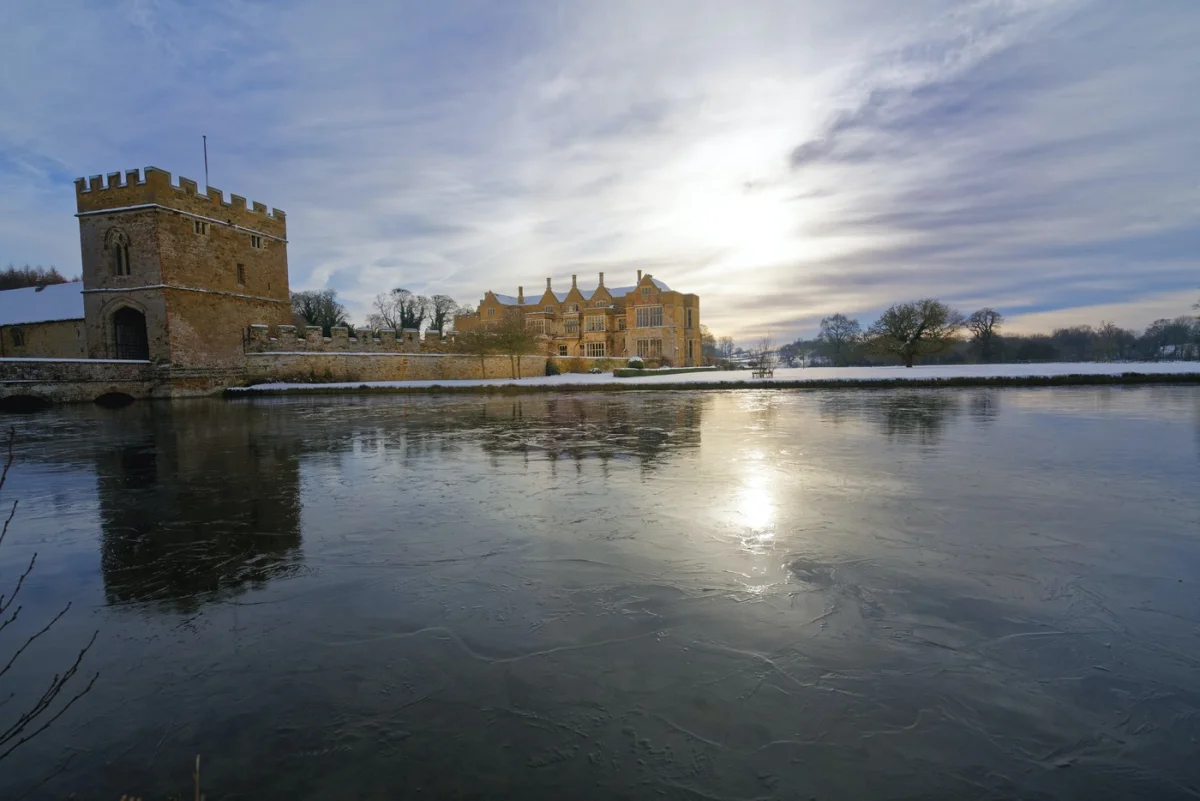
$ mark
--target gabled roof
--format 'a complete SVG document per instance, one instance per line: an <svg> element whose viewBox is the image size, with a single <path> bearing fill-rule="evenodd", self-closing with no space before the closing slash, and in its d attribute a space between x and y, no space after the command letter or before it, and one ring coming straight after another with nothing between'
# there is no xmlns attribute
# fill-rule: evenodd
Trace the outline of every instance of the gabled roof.
<svg viewBox="0 0 1200 801"><path fill-rule="evenodd" d="M4 326L79 319L84 319L84 307L81 281L67 283L0 291L0 325Z"/></svg>
<svg viewBox="0 0 1200 801"><path fill-rule="evenodd" d="M524 304L518 303L518 297L490 292L501 305L518 306L518 305L531 306L540 305L541 299L545 297L545 291L537 296L525 295ZM614 288L602 287L614 298L619 298L635 292L638 285ZM574 287L585 301L591 300L600 288L584 289ZM550 291L558 302L565 302L570 294L570 291L564 292ZM671 291L668 285L656 279L651 279L652 283L661 291Z"/></svg>
<svg viewBox="0 0 1200 801"><path fill-rule="evenodd" d="M622 297L636 291L639 287L635 284L634 286L620 287L609 289L610 294L614 297ZM661 291L671 291L668 285L657 279L651 279L653 285Z"/></svg>
<svg viewBox="0 0 1200 801"><path fill-rule="evenodd" d="M548 292L554 298L556 302L560 302L564 301L569 293L567 292L557 292L549 290L543 290L543 293L535 297L527 295L526 298L526 305L539 305Z"/></svg>

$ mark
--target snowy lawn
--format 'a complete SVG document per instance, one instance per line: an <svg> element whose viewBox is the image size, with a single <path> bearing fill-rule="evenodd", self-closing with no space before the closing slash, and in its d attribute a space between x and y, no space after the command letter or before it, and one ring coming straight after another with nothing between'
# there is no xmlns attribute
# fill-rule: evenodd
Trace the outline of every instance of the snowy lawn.
<svg viewBox="0 0 1200 801"><path fill-rule="evenodd" d="M612 373L541 376L519 379L387 381L376 382L312 383L265 383L242 389L265 391L374 388L418 389L435 387L550 386L567 388L617 384L631 387L663 384L709 386L725 384L774 384L819 383L834 381L894 381L898 383L915 380L1050 377L1074 375L1120 375L1126 372L1153 375L1200 374L1200 362L1128 362L1124 363L1066 363L938 366L914 367L785 368L775 370L774 378L753 379L749 370L719 371L627 378L617 378Z"/></svg>

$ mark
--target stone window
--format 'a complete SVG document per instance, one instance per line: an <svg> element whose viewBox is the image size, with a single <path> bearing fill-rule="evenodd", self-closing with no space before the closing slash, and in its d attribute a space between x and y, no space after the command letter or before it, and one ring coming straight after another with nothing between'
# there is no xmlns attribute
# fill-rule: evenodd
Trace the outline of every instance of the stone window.
<svg viewBox="0 0 1200 801"><path fill-rule="evenodd" d="M538 334L545 334L545 325L546 321L544 319L536 318L534 319L527 320L527 328L528 328Z"/></svg>
<svg viewBox="0 0 1200 801"><path fill-rule="evenodd" d="M245 264L239 263L236 266L236 272L237 282L239 286L244 286L246 282Z"/></svg>
<svg viewBox="0 0 1200 801"><path fill-rule="evenodd" d="M659 327L663 326L662 306L655 307L640 307L636 309L636 327L640 328L653 327Z"/></svg>
<svg viewBox="0 0 1200 801"><path fill-rule="evenodd" d="M568 356L568 345L558 345L558 354L563 357Z"/></svg>
<svg viewBox="0 0 1200 801"><path fill-rule="evenodd" d="M194 233L201 235L208 235L208 224L206 221L194 220Z"/></svg>
<svg viewBox="0 0 1200 801"><path fill-rule="evenodd" d="M694 328L694 309L690 307L686 309L686 328Z"/></svg>
<svg viewBox="0 0 1200 801"><path fill-rule="evenodd" d="M592 342L586 344L586 355L590 358L604 358L606 355L606 343L600 342L598 343Z"/></svg>
<svg viewBox="0 0 1200 801"><path fill-rule="evenodd" d="M586 317L586 331L592 332L605 331L605 317L598 315L590 315Z"/></svg>
<svg viewBox="0 0 1200 801"><path fill-rule="evenodd" d="M657 358L662 356L662 339L641 339L637 341L637 356L644 358Z"/></svg>
<svg viewBox="0 0 1200 801"><path fill-rule="evenodd" d="M18 327L16 327L11 329L11 335L12 345L15 347L23 347L25 344L25 337L23 329Z"/></svg>
<svg viewBox="0 0 1200 801"><path fill-rule="evenodd" d="M604 300L598 300L593 302L593 306L596 308L604 308L608 303Z"/></svg>
<svg viewBox="0 0 1200 801"><path fill-rule="evenodd" d="M579 332L579 323L578 319L569 319L564 322L564 329L566 334L572 334L577 335Z"/></svg>
<svg viewBox="0 0 1200 801"><path fill-rule="evenodd" d="M250 238L252 247L258 249L264 248L263 237L258 235L251 235Z"/></svg>
<svg viewBox="0 0 1200 801"><path fill-rule="evenodd" d="M694 350L695 340L688 339L688 343L687 352L687 357L689 361L693 361L695 359L695 355Z"/></svg>
<svg viewBox="0 0 1200 801"><path fill-rule="evenodd" d="M495 314L495 308L490 306L487 310L487 315L490 316L494 316Z"/></svg>
<svg viewBox="0 0 1200 801"><path fill-rule="evenodd" d="M651 294L651 287L642 287L641 292L642 296L647 297Z"/></svg>
<svg viewBox="0 0 1200 801"><path fill-rule="evenodd" d="M548 305L543 308L546 313L553 314L554 310L554 308L552 305Z"/></svg>
<svg viewBox="0 0 1200 801"><path fill-rule="evenodd" d="M129 240L125 232L117 228L111 228L106 235L105 248L108 252L111 260L113 274L117 276L127 276L131 274L131 267L129 253Z"/></svg>

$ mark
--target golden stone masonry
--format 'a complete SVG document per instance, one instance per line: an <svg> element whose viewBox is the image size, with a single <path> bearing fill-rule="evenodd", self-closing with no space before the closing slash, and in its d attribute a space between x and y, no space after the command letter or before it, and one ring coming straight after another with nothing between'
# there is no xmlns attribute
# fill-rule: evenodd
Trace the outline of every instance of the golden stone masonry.
<svg viewBox="0 0 1200 801"><path fill-rule="evenodd" d="M328 338L317 327L298 331L292 323L287 260L287 224L284 212L208 186L202 193L195 181L151 167L75 180L82 263L81 282L0 292L0 398L24 394L54 400L90 400L105 394L163 397L205 394L253 381L345 381L503 377L508 359L457 352L454 333L334 329ZM550 278L540 298L486 293L476 313L456 318L456 330L465 331L518 315L539 335L542 353L521 358L522 375L542 375L547 358L598 361L641 355L651 365L687 366L700 363L699 298L672 289L640 270L635 285L608 288L601 272L596 289L579 289L573 276L570 291L553 292Z"/></svg>

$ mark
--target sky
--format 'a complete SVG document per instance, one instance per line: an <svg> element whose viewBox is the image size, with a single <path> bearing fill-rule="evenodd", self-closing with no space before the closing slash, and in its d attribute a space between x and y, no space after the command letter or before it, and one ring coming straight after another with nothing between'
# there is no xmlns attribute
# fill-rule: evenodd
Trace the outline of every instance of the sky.
<svg viewBox="0 0 1200 801"><path fill-rule="evenodd" d="M717 335L785 341L815 334L820 318L841 311L867 324L891 303L936 295L965 312L989 305L1006 315L1010 332L1107 321L1133 327L1186 313L1200 296L1200 2L1087 0L742 0L524 0L482 1L328 0L18 0L0 5L0 42L6 62L0 93L0 264L52 264L68 274L80 271L73 179L150 165L203 182L202 134L208 137L211 185L287 211L291 289L334 288L360 323L375 295L396 286L476 304L484 292L567 288L574 273L582 286L632 284L639 268L701 300L701 318Z"/></svg>

